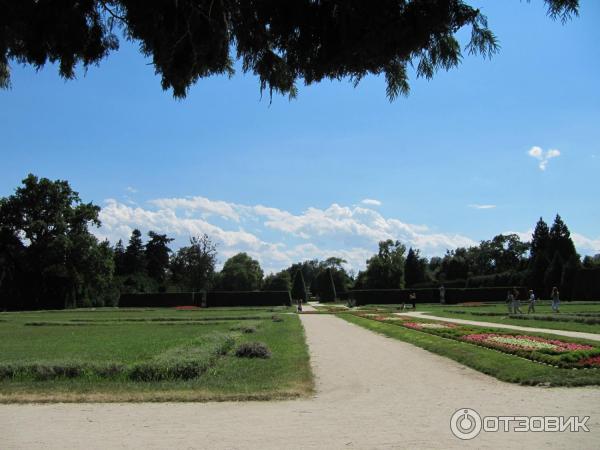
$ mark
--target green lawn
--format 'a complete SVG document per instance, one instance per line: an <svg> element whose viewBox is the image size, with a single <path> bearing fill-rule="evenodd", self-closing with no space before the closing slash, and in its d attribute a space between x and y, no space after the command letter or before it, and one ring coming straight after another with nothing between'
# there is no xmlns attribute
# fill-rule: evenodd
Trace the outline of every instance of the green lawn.
<svg viewBox="0 0 600 450"><path fill-rule="evenodd" d="M600 369L564 369L543 364L492 349L476 346L472 344L446 338L396 325L360 317L353 314L339 314L338 317L373 331L417 346L442 356L447 357L474 369L492 376L504 381L532 385L565 386L600 385ZM532 335L549 337L550 336L531 332ZM587 341L577 340L582 343Z"/></svg>
<svg viewBox="0 0 600 450"><path fill-rule="evenodd" d="M312 393L313 384L304 332L298 317L284 308L238 308L184 311L172 309L120 310L108 309L9 313L0 313L0 341L2 345L0 356L0 402L39 401L177 401L265 399L298 397ZM263 342L272 351L271 359L235 357L236 349L242 342Z"/></svg>

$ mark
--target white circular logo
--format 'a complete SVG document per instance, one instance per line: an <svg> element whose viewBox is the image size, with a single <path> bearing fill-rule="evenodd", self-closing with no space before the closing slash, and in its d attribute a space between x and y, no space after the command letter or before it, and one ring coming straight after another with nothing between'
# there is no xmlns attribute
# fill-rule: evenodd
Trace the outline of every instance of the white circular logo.
<svg viewBox="0 0 600 450"><path fill-rule="evenodd" d="M472 409L464 408L456 411L451 418L450 423L450 427L453 434L458 438L464 440L469 440L475 438L480 432L482 428L482 419L478 413Z"/></svg>

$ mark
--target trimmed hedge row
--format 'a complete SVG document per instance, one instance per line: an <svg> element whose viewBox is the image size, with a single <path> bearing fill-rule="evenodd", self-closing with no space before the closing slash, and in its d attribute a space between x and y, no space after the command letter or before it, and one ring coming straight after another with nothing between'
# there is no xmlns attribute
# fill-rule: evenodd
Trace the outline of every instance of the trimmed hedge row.
<svg viewBox="0 0 600 450"><path fill-rule="evenodd" d="M350 298L354 301L356 306L368 304L394 304L409 303L409 296L412 292L416 293L417 298L415 303L436 303L440 301L439 289L373 289L371 290L358 290L350 291ZM476 301L479 302L502 302L506 301L507 293L513 287L490 287L486 288L445 288L445 304L453 304ZM519 287L521 294L521 299L525 298L525 288Z"/></svg>
<svg viewBox="0 0 600 450"><path fill-rule="evenodd" d="M119 300L119 307L167 307L186 306L209 307L257 306L287 306L291 305L291 299L289 291L210 291L208 292L184 293L154 293L132 294L122 294Z"/></svg>
<svg viewBox="0 0 600 450"><path fill-rule="evenodd" d="M222 307L245 306L290 306L292 302L290 292L288 291L208 291L206 297L206 307Z"/></svg>
<svg viewBox="0 0 600 450"><path fill-rule="evenodd" d="M573 300L600 300L600 268L586 268L578 271L575 277L575 279L572 296Z"/></svg>

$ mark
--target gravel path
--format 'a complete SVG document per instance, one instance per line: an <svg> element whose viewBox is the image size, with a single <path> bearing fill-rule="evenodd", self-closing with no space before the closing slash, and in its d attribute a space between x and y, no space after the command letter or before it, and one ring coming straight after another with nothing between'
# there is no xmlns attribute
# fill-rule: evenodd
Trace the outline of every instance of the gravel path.
<svg viewBox="0 0 600 450"><path fill-rule="evenodd" d="M304 400L272 402L160 404L88 404L0 405L0 449L70 448L93 449L127 448L284 449L491 448L597 448L600 441L600 388L534 388L507 384L411 345L384 337L330 315L301 315L305 327L317 384L317 396ZM449 421L455 410L469 406L483 415L589 415L589 433L520 433L514 432L482 433L472 441L461 441L450 434Z"/></svg>
<svg viewBox="0 0 600 450"><path fill-rule="evenodd" d="M405 313L396 313L396 315L403 316L409 316L419 318L435 320L460 324L481 326L514 330L524 331L545 333L564 336L591 340L600 341L600 334L584 332L579 332L554 329L538 328L496 323L492 322L478 321L454 318L441 317L428 314L424 312L407 312Z"/></svg>

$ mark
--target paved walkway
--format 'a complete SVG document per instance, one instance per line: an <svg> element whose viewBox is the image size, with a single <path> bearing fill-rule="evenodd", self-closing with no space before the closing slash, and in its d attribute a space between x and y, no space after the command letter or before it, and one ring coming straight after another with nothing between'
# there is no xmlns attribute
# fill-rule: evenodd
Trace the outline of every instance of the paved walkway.
<svg viewBox="0 0 600 450"><path fill-rule="evenodd" d="M485 449L534 448L597 449L600 441L600 388L556 388L526 387L504 383L412 345L384 337L331 315L301 315L311 353L311 361L316 378L317 393L313 399L275 402L147 404L80 404L0 405L0 449L108 449L119 448L172 449L189 448L214 449L361 449L481 448ZM567 415L592 416L587 424L591 433L524 433L510 432L482 433L472 441L461 441L450 434L449 419L455 411L465 407L473 408L482 415Z"/></svg>
<svg viewBox="0 0 600 450"><path fill-rule="evenodd" d="M529 327L491 322L469 320L454 318L440 317L417 311L417 312L396 313L396 315L403 316L409 316L418 318L435 320L460 324L481 326L505 329L533 332L545 333L569 337L600 341L600 334L562 330L557 329L541 328Z"/></svg>

